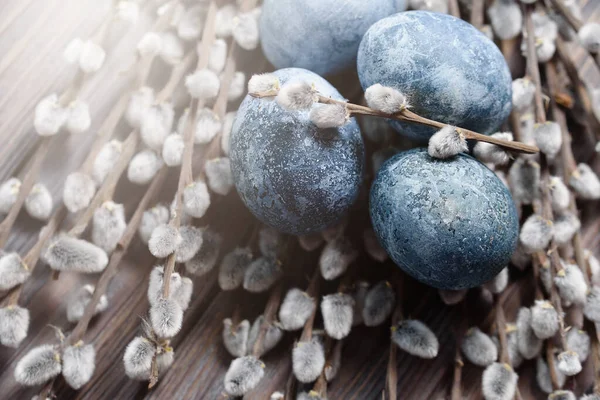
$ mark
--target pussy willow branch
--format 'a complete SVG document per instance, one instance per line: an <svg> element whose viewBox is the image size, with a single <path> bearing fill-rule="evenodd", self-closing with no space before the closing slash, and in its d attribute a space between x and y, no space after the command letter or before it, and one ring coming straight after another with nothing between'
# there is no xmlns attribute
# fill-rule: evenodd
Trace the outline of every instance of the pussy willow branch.
<svg viewBox="0 0 600 400"><path fill-rule="evenodd" d="M252 350L252 355L259 359L262 352L263 345L269 326L275 321L281 298L283 285L280 281L272 290L267 301L263 315L264 318Z"/></svg>
<svg viewBox="0 0 600 400"><path fill-rule="evenodd" d="M318 308L319 302L319 290L321 274L319 266L316 266L306 291L307 295L315 300L315 307L311 315L304 325L299 341L303 342L311 340L313 333L314 323L316 316Z"/></svg>
<svg viewBox="0 0 600 400"><path fill-rule="evenodd" d="M396 303L396 307L392 315L390 334L390 343L386 377L386 385L387 399L394 400L398 398L397 391L398 376L397 371L397 346L391 338L394 329L396 329L396 325L403 319L402 298L403 291L402 284L402 276L398 273L394 271L395 279Z"/></svg>
<svg viewBox="0 0 600 400"><path fill-rule="evenodd" d="M325 372L327 365L332 363L335 356L334 353L335 349L334 348L333 341L334 341L331 337L327 336L324 345L326 357L326 362L325 366L323 370L316 381L313 386L312 391L322 399L327 398L327 393L328 383Z"/></svg>
<svg viewBox="0 0 600 400"><path fill-rule="evenodd" d="M471 3L470 23L479 30L482 28L484 20L484 16L485 0L473 0Z"/></svg>

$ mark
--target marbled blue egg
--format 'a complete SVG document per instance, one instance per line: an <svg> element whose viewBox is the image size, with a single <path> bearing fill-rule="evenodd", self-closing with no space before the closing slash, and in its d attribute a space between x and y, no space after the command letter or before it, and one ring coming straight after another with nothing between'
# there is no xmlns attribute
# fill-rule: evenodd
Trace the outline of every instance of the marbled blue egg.
<svg viewBox="0 0 600 400"><path fill-rule="evenodd" d="M425 117L487 134L495 132L510 113L512 96L510 71L500 51L496 45L470 24L453 16L425 11L410 11L393 15L377 22L365 34L360 45L357 61L359 78L364 89L376 83L396 88L407 96L413 111ZM432 128L393 121L392 125L399 132L415 139L427 139L436 131Z"/></svg>
<svg viewBox="0 0 600 400"><path fill-rule="evenodd" d="M363 35L373 23L395 12L405 4L403 0L264 0L260 22L260 32L263 51L269 61L277 68L296 67L308 69L321 75L328 74L352 67L355 63L359 44Z"/></svg>
<svg viewBox="0 0 600 400"><path fill-rule="evenodd" d="M449 160L432 159L425 149L419 148L397 154L382 166L372 186L370 196L370 214L374 230L380 242L395 263L408 274L420 281L436 288L453 290L475 287L491 279L507 265L517 244L519 224L516 209L509 191L493 172L471 156L461 154Z"/></svg>
<svg viewBox="0 0 600 400"><path fill-rule="evenodd" d="M241 104L232 128L230 150L231 165L235 184L240 197L253 214L264 223L284 232L298 235L320 231L341 219L356 199L361 181L364 161L364 146L359 127L353 118L343 127L335 129L319 129L310 122L308 111L289 111L282 109L273 99L259 99L247 96ZM276 71L275 75L279 77L281 85L290 80L303 80L315 85L316 89L323 95L342 100L342 95L322 77L304 69L290 68Z"/></svg>

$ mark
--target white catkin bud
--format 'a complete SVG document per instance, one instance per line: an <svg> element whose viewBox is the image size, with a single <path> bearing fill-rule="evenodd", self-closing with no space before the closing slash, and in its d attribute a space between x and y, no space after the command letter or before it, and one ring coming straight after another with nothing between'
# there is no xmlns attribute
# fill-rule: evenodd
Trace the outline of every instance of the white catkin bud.
<svg viewBox="0 0 600 400"><path fill-rule="evenodd" d="M185 80L185 85L191 97L198 99L207 100L215 98L218 95L220 87L220 80L218 75L214 71L205 68L194 72L193 74L187 76Z"/></svg>
<svg viewBox="0 0 600 400"><path fill-rule="evenodd" d="M207 108L202 108L204 109L198 110L196 123L195 124L194 140L195 144L207 144L211 142L222 129L222 123L216 114L211 110Z"/></svg>
<svg viewBox="0 0 600 400"><path fill-rule="evenodd" d="M183 263L188 261L194 257L202 246L203 238L202 236L203 232L200 228L188 225L179 227L179 232L181 240L176 252L176 262Z"/></svg>
<svg viewBox="0 0 600 400"><path fill-rule="evenodd" d="M536 363L536 381L539 387L543 392L548 394L553 391L553 386L550 372L549 367L543 357L538 357ZM561 372L555 368L555 373L559 387L563 387L566 380L566 376ZM557 360L555 358L554 362L555 366L557 364Z"/></svg>
<svg viewBox="0 0 600 400"><path fill-rule="evenodd" d="M478 328L475 327L468 330L465 335L461 344L461 348L462 352L466 358L468 360L475 365L485 367L490 365L498 359L498 351L492 339Z"/></svg>
<svg viewBox="0 0 600 400"><path fill-rule="evenodd" d="M510 160L510 156L505 150L498 146L490 143L480 141L474 146L473 153L481 162L497 165L506 165ZM491 135L491 137L509 141L513 141L513 136L511 132L499 132Z"/></svg>
<svg viewBox="0 0 600 400"><path fill-rule="evenodd" d="M34 126L38 135L45 137L54 135L58 133L63 125L66 123L69 116L68 110L64 108L60 105L58 95L54 93L42 99L36 106L34 114Z"/></svg>
<svg viewBox="0 0 600 400"><path fill-rule="evenodd" d="M494 32L499 39L504 40L512 39L518 36L521 32L523 24L523 16L520 6L514 1L510 0L508 1L496 0L488 9L487 13Z"/></svg>
<svg viewBox="0 0 600 400"><path fill-rule="evenodd" d="M248 353L248 338L250 327L249 321L245 320L241 321L238 325L234 327L231 318L227 318L223 320L223 342L225 347L230 354L235 357L242 357Z"/></svg>
<svg viewBox="0 0 600 400"><path fill-rule="evenodd" d="M600 52L600 24L593 22L588 22L581 27L578 32L579 40L583 47L591 53L595 54Z"/></svg>
<svg viewBox="0 0 600 400"><path fill-rule="evenodd" d="M191 260L185 263L186 270L191 274L199 276L205 275L213 269L217 262L218 256L219 258L220 249L223 239L220 234L208 228L203 231L203 241L199 250Z"/></svg>
<svg viewBox="0 0 600 400"><path fill-rule="evenodd" d="M185 144L182 135L175 133L173 133L167 136L163 144L162 152L162 156L163 160L167 166L171 167L175 167L181 165L182 161Z"/></svg>
<svg viewBox="0 0 600 400"><path fill-rule="evenodd" d="M588 334L584 331L576 328L572 328L567 331L566 339L567 343L567 347L577 353L580 363L583 363L588 357L590 353L590 338Z"/></svg>
<svg viewBox="0 0 600 400"><path fill-rule="evenodd" d="M240 47L246 50L252 50L256 49L259 43L259 31L258 22L252 12L238 14L232 21L232 34L234 39Z"/></svg>
<svg viewBox="0 0 600 400"><path fill-rule="evenodd" d="M582 163L580 163L570 177L569 184L574 190L579 198L590 200L600 199L600 181L596 173L591 169L589 165Z"/></svg>
<svg viewBox="0 0 600 400"><path fill-rule="evenodd" d="M138 233L143 243L147 244L153 232L156 227L162 224L167 224L169 220L169 211L167 207L159 204L148 210L144 212L138 229Z"/></svg>
<svg viewBox="0 0 600 400"><path fill-rule="evenodd" d="M562 146L562 135L560 126L558 123L549 121L544 123L534 125L534 136L536 144L540 149L544 153L550 158L554 158L560 150Z"/></svg>
<svg viewBox="0 0 600 400"><path fill-rule="evenodd" d="M582 371L582 366L579 360L578 354L573 351L569 350L563 352L558 355L558 362L557 366L558 370L562 372L565 376L573 376L577 374Z"/></svg>
<svg viewBox="0 0 600 400"><path fill-rule="evenodd" d="M79 62L79 60L83 46L84 46L84 41L80 38L73 38L68 44L63 52L63 57L68 64L74 64Z"/></svg>
<svg viewBox="0 0 600 400"><path fill-rule="evenodd" d="M291 111L307 110L310 109L316 100L316 93L314 87L306 81L292 81L284 84L280 89L276 97L276 101L280 106L286 110Z"/></svg>
<svg viewBox="0 0 600 400"><path fill-rule="evenodd" d="M152 306L156 305L163 297L164 270L164 266L155 266L150 275L147 294L149 304ZM170 277L170 298L173 298L175 293L179 292L182 286L182 279L179 273L173 272Z"/></svg>
<svg viewBox="0 0 600 400"><path fill-rule="evenodd" d="M560 245L565 245L572 240L573 236L578 232L581 226L581 223L579 219L575 214L568 212L556 218L554 224L554 238L556 243Z"/></svg>
<svg viewBox="0 0 600 400"><path fill-rule="evenodd" d="M58 271L62 271L88 273L95 273L103 271L108 263L108 257L105 251L90 242L65 235L61 235L53 240L44 254L44 258L51 268Z"/></svg>
<svg viewBox="0 0 600 400"><path fill-rule="evenodd" d="M224 378L224 386L227 393L232 396L242 396L256 387L263 377L265 366L263 362L253 356L246 356L234 359L230 365Z"/></svg>
<svg viewBox="0 0 600 400"><path fill-rule="evenodd" d="M531 307L531 326L536 336L543 340L553 337L559 329L559 318L558 313L550 302L545 300L536 300L534 306Z"/></svg>
<svg viewBox="0 0 600 400"><path fill-rule="evenodd" d="M553 211L558 212L564 211L569 207L570 201L570 191L564 183L560 177L551 176L550 179L550 189L552 204Z"/></svg>
<svg viewBox="0 0 600 400"><path fill-rule="evenodd" d="M363 311L365 307L365 303L368 292L369 294L370 284L365 281L360 281L355 283L352 294L353 298L355 301L353 320L353 327L361 324L364 322L363 317Z"/></svg>
<svg viewBox="0 0 600 400"><path fill-rule="evenodd" d="M600 395L596 394L592 394L588 395L584 395L578 400L600 400Z"/></svg>
<svg viewBox="0 0 600 400"><path fill-rule="evenodd" d="M532 12L532 20L534 27L534 36L537 38L546 38L554 40L558 37L558 26L548 13L537 11Z"/></svg>
<svg viewBox="0 0 600 400"><path fill-rule="evenodd" d="M42 384L55 377L61 373L61 358L57 349L51 345L42 345L33 348L19 360L15 368L14 373L15 380L20 384L26 386L34 386Z"/></svg>
<svg viewBox="0 0 600 400"><path fill-rule="evenodd" d="M100 185L117 163L122 151L122 142L116 140L112 140L104 145L96 157L93 164L92 175L97 185Z"/></svg>
<svg viewBox="0 0 600 400"><path fill-rule="evenodd" d="M454 305L459 303L465 298L468 291L467 289L457 290L445 290L439 289L438 293L444 304L449 305Z"/></svg>
<svg viewBox="0 0 600 400"><path fill-rule="evenodd" d="M83 316L88 305L91 300L95 290L94 286L90 285L84 285L83 287L76 289L75 293L70 297L67 303L67 320L72 323L79 321ZM99 300L98 304L97 304L93 314L94 316L104 311L108 308L108 300L106 295L102 295Z"/></svg>
<svg viewBox="0 0 600 400"><path fill-rule="evenodd" d="M228 194L231 190L234 184L231 170L230 159L227 157L219 157L205 162L205 169L208 185L213 192L223 196Z"/></svg>
<svg viewBox="0 0 600 400"><path fill-rule="evenodd" d="M275 347L279 342L282 338L284 333L278 324L269 324L267 328L267 332L264 338L261 349L259 349L259 356L261 356L269 351ZM252 352L255 346L254 346L262 325L264 321L264 315L259 315L261 316L257 317L252 325L248 338L248 348L249 352Z"/></svg>
<svg viewBox="0 0 600 400"><path fill-rule="evenodd" d="M175 65L179 63L183 58L184 54L184 48L183 44L179 38L175 34L171 32L165 32L161 34L161 41L162 43L159 55L164 62L170 65Z"/></svg>
<svg viewBox="0 0 600 400"><path fill-rule="evenodd" d="M141 123L142 118L146 112L154 103L154 92L152 88L144 86L132 93L131 97L129 101L125 116L129 124L130 125L135 128L139 128Z"/></svg>
<svg viewBox="0 0 600 400"><path fill-rule="evenodd" d="M265 73L263 74L256 74L251 77L248 83L248 93L252 95L253 94L258 94L266 92L277 92L280 90L281 86L279 78L275 75L270 73Z"/></svg>
<svg viewBox="0 0 600 400"><path fill-rule="evenodd" d="M509 357L511 364L514 368L518 368L523 362L523 358L519 350L518 345L518 337L517 328L515 324L510 323L506 325L507 342L508 352ZM501 350L499 347L500 344L498 340L498 353L501 354Z"/></svg>
<svg viewBox="0 0 600 400"><path fill-rule="evenodd" d="M141 57L152 57L157 56L161 52L162 46L162 37L158 33L154 32L147 32L137 44L137 50Z"/></svg>
<svg viewBox="0 0 600 400"><path fill-rule="evenodd" d="M271 227L264 226L259 230L258 244L260 252L263 256L271 258L276 258L281 255L284 250L284 238L282 234L275 229Z"/></svg>
<svg viewBox="0 0 600 400"><path fill-rule="evenodd" d="M168 299L160 298L156 304L150 306L150 320L155 333L161 338L170 338L176 335L181 330L183 318L183 310L174 299Z"/></svg>
<svg viewBox="0 0 600 400"><path fill-rule="evenodd" d="M350 264L356 260L359 254L349 239L344 236L342 236L329 242L324 248L319 259L319 268L324 279L329 280L335 279L343 274L347 269Z"/></svg>
<svg viewBox="0 0 600 400"><path fill-rule="evenodd" d="M577 398L573 392L566 390L557 390L550 394L548 397L549 400L577 400Z"/></svg>
<svg viewBox="0 0 600 400"><path fill-rule="evenodd" d="M41 184L35 184L25 201L25 208L27 212L31 217L45 222L51 215L53 206L53 200L51 194L45 185Z"/></svg>
<svg viewBox="0 0 600 400"><path fill-rule="evenodd" d="M323 346L315 337L309 341L297 342L292 351L292 367L294 374L298 380L303 383L308 383L316 380L323 370L325 363L325 354Z"/></svg>
<svg viewBox="0 0 600 400"><path fill-rule="evenodd" d="M107 201L100 207L96 209L93 216L91 237L93 243L109 253L113 252L124 233L127 227L124 206L121 204L117 204L111 201Z"/></svg>
<svg viewBox="0 0 600 400"><path fill-rule="evenodd" d="M520 240L522 244L532 251L541 251L547 248L553 236L553 230L554 232L552 221L546 220L539 215L533 214L522 224L520 235Z"/></svg>
<svg viewBox="0 0 600 400"><path fill-rule="evenodd" d="M81 70L87 74L96 72L101 68L106 58L106 54L103 48L89 40L83 44L83 45L79 59L79 65Z"/></svg>
<svg viewBox="0 0 600 400"><path fill-rule="evenodd" d="M128 181L140 185L148 184L154 177L158 171L162 168L163 164L162 158L153 150L145 149L134 155L129 164L127 172Z"/></svg>
<svg viewBox="0 0 600 400"><path fill-rule="evenodd" d="M191 301L193 293L193 281L187 277L183 277L181 280L181 284L179 288L171 292L171 298L173 298L182 310L185 311L189 308L189 305Z"/></svg>
<svg viewBox="0 0 600 400"><path fill-rule="evenodd" d="M540 165L532 161L519 158L513 164L510 168L508 177L513 197L517 201L523 204L531 204L533 200L537 199L539 195L540 173Z"/></svg>
<svg viewBox="0 0 600 400"><path fill-rule="evenodd" d="M253 257L251 249L247 247L241 248L237 247L232 251L224 256L220 264L218 281L221 289L226 291L229 290L233 290L241 286L243 281L245 272Z"/></svg>
<svg viewBox="0 0 600 400"><path fill-rule="evenodd" d="M366 89L365 94L365 99L369 107L382 112L389 114L397 113L408 107L406 96L394 88L383 86L379 84L375 84Z"/></svg>
<svg viewBox="0 0 600 400"><path fill-rule="evenodd" d="M554 278L554 282L558 289L559 294L564 305L568 307L573 304L580 305L584 305L586 301L586 296L588 287L582 272L577 265L571 264L563 264L563 269L557 272L556 276Z"/></svg>
<svg viewBox="0 0 600 400"><path fill-rule="evenodd" d="M301 329L313 313L316 307L316 303L314 298L309 296L306 292L296 288L291 288L286 294L281 304L279 311L279 320L284 330L291 331Z"/></svg>
<svg viewBox="0 0 600 400"><path fill-rule="evenodd" d="M261 257L250 263L245 272L243 284L244 289L250 292L255 293L263 292L267 290L282 276L283 272L279 261L265 257Z"/></svg>
<svg viewBox="0 0 600 400"><path fill-rule="evenodd" d="M158 368L159 375L162 375L165 371L171 367L174 362L175 356L174 352L172 348L168 346L164 347L159 347L157 350L157 355L156 360Z"/></svg>
<svg viewBox="0 0 600 400"><path fill-rule="evenodd" d="M202 4L188 8L183 14L179 20L177 26L177 33L180 38L187 41L198 39L201 35L204 23L204 19L206 14L206 8Z"/></svg>
<svg viewBox="0 0 600 400"><path fill-rule="evenodd" d="M391 315L395 301L395 294L390 283L386 281L382 281L372 287L366 295L364 307L362 313L365 326L376 326L381 324Z"/></svg>
<svg viewBox="0 0 600 400"><path fill-rule="evenodd" d="M208 64L208 68L217 74L222 72L225 68L227 55L227 42L222 39L216 39L211 46L211 50Z"/></svg>
<svg viewBox="0 0 600 400"><path fill-rule="evenodd" d="M349 120L350 115L345 105L339 104L319 104L311 109L309 117L312 123L321 129L336 128L340 127L346 124Z"/></svg>
<svg viewBox="0 0 600 400"><path fill-rule="evenodd" d="M583 308L583 312L586 318L591 321L596 322L600 322L600 288L597 286L593 286L587 295L585 304Z"/></svg>
<svg viewBox="0 0 600 400"><path fill-rule="evenodd" d="M351 295L343 293L337 293L323 296L321 304L321 310L325 329L328 335L333 338L339 340L347 336L350 332L352 326L353 320L355 302Z"/></svg>
<svg viewBox="0 0 600 400"><path fill-rule="evenodd" d="M510 400L514 397L518 380L518 376L508 364L497 363L493 363L484 370L482 377L482 390L485 400Z"/></svg>
<svg viewBox="0 0 600 400"><path fill-rule="evenodd" d="M13 348L17 348L26 337L28 331L30 320L30 315L27 309L17 306L9 306L4 308L0 308L0 343L1 345Z"/></svg>
<svg viewBox="0 0 600 400"><path fill-rule="evenodd" d="M239 99L244 93L246 85L246 76L244 72L240 71L236 71L233 76L230 85L228 92L228 101L235 101Z"/></svg>
<svg viewBox="0 0 600 400"><path fill-rule="evenodd" d="M78 134L82 133L86 131L90 128L91 124L91 118L88 104L80 100L75 100L69 104L67 110L68 114L68 118L66 122L66 129L72 134Z"/></svg>
<svg viewBox="0 0 600 400"><path fill-rule="evenodd" d="M270 400L283 400L284 398L284 394L280 392L276 391L277 392L273 392L270 397Z"/></svg>
<svg viewBox="0 0 600 400"><path fill-rule="evenodd" d="M509 279L509 275L508 266L503 269L490 281L485 283L483 286L493 294L498 294L504 291L508 284Z"/></svg>
<svg viewBox="0 0 600 400"><path fill-rule="evenodd" d="M184 189L183 196L183 209L186 214L196 218L201 218L204 216L210 205L210 196L206 184L202 181L197 181L189 185Z"/></svg>
<svg viewBox="0 0 600 400"><path fill-rule="evenodd" d="M134 1L120 1L117 5L117 18L121 20L130 24L135 25L139 17L140 7L138 3Z"/></svg>
<svg viewBox="0 0 600 400"><path fill-rule="evenodd" d="M78 343L77 345L71 346L65 348L62 355L63 360L62 374L66 381L73 389L77 390L89 382L95 370L95 350L93 345L83 345L83 343Z"/></svg>
<svg viewBox="0 0 600 400"><path fill-rule="evenodd" d="M148 380L150 376L153 358L156 352L155 345L145 338L140 336L133 339L127 346L123 358L125 372L129 378L137 380Z"/></svg>
<svg viewBox="0 0 600 400"><path fill-rule="evenodd" d="M15 178L11 178L6 181L0 185L0 215L9 213L10 210L15 203L18 197L20 191L21 183L19 179Z"/></svg>
<svg viewBox="0 0 600 400"><path fill-rule="evenodd" d="M215 32L217 37L222 38L226 38L232 35L233 23L234 18L237 14L237 10L234 4L226 4L217 11L215 18Z"/></svg>
<svg viewBox="0 0 600 400"><path fill-rule="evenodd" d="M442 159L445 159L453 157L462 152L468 152L468 147L467 142L461 131L455 127L448 125L446 126L433 135L429 140L428 148L428 152L431 157Z"/></svg>
<svg viewBox="0 0 600 400"><path fill-rule="evenodd" d="M522 112L532 105L534 97L535 91L535 86L529 78L526 77L517 79L512 82L512 100L513 108L518 111Z"/></svg>
<svg viewBox="0 0 600 400"><path fill-rule="evenodd" d="M75 172L68 175L65 181L63 192L63 201L66 207L70 212L75 213L88 207L96 192L96 188L94 180L88 174L81 172Z"/></svg>
<svg viewBox="0 0 600 400"><path fill-rule="evenodd" d="M399 348L408 353L415 356L426 359L431 359L437 356L439 349L439 343L437 338L433 332L423 323L417 320L402 320L397 325L392 327L392 340Z"/></svg>
<svg viewBox="0 0 600 400"><path fill-rule="evenodd" d="M174 115L173 105L169 103L159 103L161 104L154 105L145 110L141 118L140 129L140 136L143 142L150 148L157 151L162 149L165 140L170 133L173 125Z"/></svg>
<svg viewBox="0 0 600 400"><path fill-rule="evenodd" d="M448 0L409 0L409 4L411 9L415 10L419 10L436 12L446 14L448 13Z"/></svg>
<svg viewBox="0 0 600 400"><path fill-rule="evenodd" d="M155 228L148 242L149 249L152 255L158 258L165 258L174 252L180 244L182 239L177 229L169 224L161 224Z"/></svg>
<svg viewBox="0 0 600 400"><path fill-rule="evenodd" d="M531 310L525 307L521 307L517 315L517 319L516 323L517 327L517 338L519 351L524 358L529 360L535 358L540 352L542 347L543 341L536 336L531 326Z"/></svg>
<svg viewBox="0 0 600 400"><path fill-rule="evenodd" d="M324 240L323 239L320 233L314 233L316 234L311 234L300 236L298 238L299 243L302 249L308 252L311 252L315 250L320 247Z"/></svg>
<svg viewBox="0 0 600 400"><path fill-rule="evenodd" d="M31 273L28 266L24 264L19 254L15 252L13 253L5 253L0 256L0 290L8 290L26 281L29 277Z"/></svg>

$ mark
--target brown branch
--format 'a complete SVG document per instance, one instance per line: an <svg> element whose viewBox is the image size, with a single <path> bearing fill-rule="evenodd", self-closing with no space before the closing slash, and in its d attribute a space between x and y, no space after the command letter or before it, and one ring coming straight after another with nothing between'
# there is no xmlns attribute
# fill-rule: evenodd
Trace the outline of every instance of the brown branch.
<svg viewBox="0 0 600 400"><path fill-rule="evenodd" d="M500 361L507 364L512 365L508 351L507 337L506 332L506 321L502 304L500 303L500 299L499 295L495 295L496 326L498 333L500 345L501 354L500 355Z"/></svg>
<svg viewBox="0 0 600 400"><path fill-rule="evenodd" d="M459 5L457 0L448 0L448 6L450 15L451 15L457 18L461 18L460 13Z"/></svg>
<svg viewBox="0 0 600 400"><path fill-rule="evenodd" d="M556 370L554 355L554 346L551 340L547 340L546 351L546 357L550 375L552 386L554 390L560 389L560 386Z"/></svg>
<svg viewBox="0 0 600 400"><path fill-rule="evenodd" d="M482 28L484 19L485 0L473 0L471 4L470 22L473 26L479 30Z"/></svg>
<svg viewBox="0 0 600 400"><path fill-rule="evenodd" d="M397 346L391 337L398 323L403 320L402 298L403 292L403 275L395 271L393 273L394 284L396 295L396 306L392 316L390 333L390 344L389 353L386 376L386 386L387 398L390 400L394 400L398 398L397 391L398 376L397 371Z"/></svg>
<svg viewBox="0 0 600 400"><path fill-rule="evenodd" d="M565 5L562 0L550 0L554 6L569 24L577 33L583 25L583 24L579 19L575 17Z"/></svg>
<svg viewBox="0 0 600 400"><path fill-rule="evenodd" d="M266 304L263 316L263 322L253 348L252 353L254 357L259 358L262 351L263 343L267 332L270 325L274 322L281 298L283 288L282 283L278 283L272 291Z"/></svg>
<svg viewBox="0 0 600 400"><path fill-rule="evenodd" d="M525 31L527 43L527 47L526 58L528 75L530 76L536 89L535 94L535 107L536 123L542 123L546 122L545 110L544 108L541 87L541 79L538 64L535 41L534 30L532 15L534 8L533 6L523 5L525 17Z"/></svg>
<svg viewBox="0 0 600 400"><path fill-rule="evenodd" d="M317 265L314 270L308 287L306 291L307 295L315 300L315 307L311 315L304 325L299 341L303 342L308 341L312 338L312 334L314 325L314 321L318 310L319 296L319 284L321 276L320 270Z"/></svg>

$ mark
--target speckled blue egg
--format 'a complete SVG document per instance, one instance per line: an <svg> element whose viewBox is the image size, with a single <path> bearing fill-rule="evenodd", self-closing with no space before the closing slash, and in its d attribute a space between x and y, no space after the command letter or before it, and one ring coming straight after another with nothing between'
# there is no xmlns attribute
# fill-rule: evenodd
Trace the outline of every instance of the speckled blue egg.
<svg viewBox="0 0 600 400"><path fill-rule="evenodd" d="M422 116L442 122L459 126L485 134L493 134L510 114L512 96L510 71L500 51L492 41L467 22L449 15L424 11L411 11L396 14L383 19L371 26L361 41L357 61L358 73L363 89L377 83L396 88L407 96L413 111ZM393 120L392 124L397 131L414 139L426 140L436 131L432 128Z"/></svg>
<svg viewBox="0 0 600 400"><path fill-rule="evenodd" d="M296 67L308 69L321 75L329 74L355 65L356 56L362 36L373 23L395 12L404 6L404 1L400 0L264 0L260 22L260 32L263 51L269 61L277 68Z"/></svg>
<svg viewBox="0 0 600 400"><path fill-rule="evenodd" d="M342 127L334 129L319 129L309 121L309 111L286 111L271 99L259 99L247 96L240 106L231 132L230 153L231 164L235 185L242 200L255 216L264 223L286 233L299 235L320 231L340 220L356 199L362 178L364 159L364 146L359 127L354 119ZM291 80L302 80L315 85L316 89L323 95L342 100L340 93L323 78L307 70L294 68L275 71L282 84Z"/></svg>
<svg viewBox="0 0 600 400"><path fill-rule="evenodd" d="M454 290L475 287L493 278L507 265L517 244L519 224L515 206L508 190L492 171L470 156L462 154L448 160L432 159L425 149L419 148L397 154L382 166L371 189L370 198L370 214L374 230L380 242L395 263L408 274L420 281L436 288Z"/></svg>

